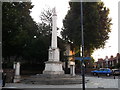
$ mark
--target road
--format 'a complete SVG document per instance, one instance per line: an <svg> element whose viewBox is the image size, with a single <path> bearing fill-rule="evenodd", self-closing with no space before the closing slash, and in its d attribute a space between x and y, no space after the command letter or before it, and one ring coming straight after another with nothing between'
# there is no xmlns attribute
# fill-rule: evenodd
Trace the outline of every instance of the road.
<svg viewBox="0 0 120 90"><path fill-rule="evenodd" d="M96 76L85 75L87 76L85 78L87 81L86 85L85 83L86 88L118 88L119 85L118 85L120 81L119 82L119 77L118 76L114 77L116 78L115 80L113 76L108 77L106 76L100 76L99 78ZM29 84L15 83L7 83L5 87L6 88L82 88L82 84L78 84L66 85L43 85Z"/></svg>

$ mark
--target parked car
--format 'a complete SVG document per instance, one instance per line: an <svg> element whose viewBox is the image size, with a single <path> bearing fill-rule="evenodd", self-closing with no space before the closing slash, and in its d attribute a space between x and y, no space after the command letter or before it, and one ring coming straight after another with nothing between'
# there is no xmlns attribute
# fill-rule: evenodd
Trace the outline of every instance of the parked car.
<svg viewBox="0 0 120 90"><path fill-rule="evenodd" d="M112 69L112 74L116 76L116 75L120 75L120 70L118 69Z"/></svg>
<svg viewBox="0 0 120 90"><path fill-rule="evenodd" d="M105 74L107 76L113 75L112 74L112 70L108 68L100 68L100 69L92 71L90 72L94 75L96 75Z"/></svg>

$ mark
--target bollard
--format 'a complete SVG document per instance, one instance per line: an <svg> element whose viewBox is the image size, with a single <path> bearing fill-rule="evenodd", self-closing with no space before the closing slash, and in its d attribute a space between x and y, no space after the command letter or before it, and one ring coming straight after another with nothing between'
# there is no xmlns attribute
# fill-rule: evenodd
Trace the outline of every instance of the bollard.
<svg viewBox="0 0 120 90"><path fill-rule="evenodd" d="M20 82L20 62L17 62L15 66L15 74L14 79L14 83L19 82Z"/></svg>
<svg viewBox="0 0 120 90"><path fill-rule="evenodd" d="M70 64L70 74L73 76L75 76L75 62L71 61Z"/></svg>
<svg viewBox="0 0 120 90"><path fill-rule="evenodd" d="M75 76L75 66L74 65L70 65L70 74L73 76Z"/></svg>
<svg viewBox="0 0 120 90"><path fill-rule="evenodd" d="M114 74L114 78L115 80L115 76Z"/></svg>
<svg viewBox="0 0 120 90"><path fill-rule="evenodd" d="M98 73L98 77L99 79L99 75Z"/></svg>

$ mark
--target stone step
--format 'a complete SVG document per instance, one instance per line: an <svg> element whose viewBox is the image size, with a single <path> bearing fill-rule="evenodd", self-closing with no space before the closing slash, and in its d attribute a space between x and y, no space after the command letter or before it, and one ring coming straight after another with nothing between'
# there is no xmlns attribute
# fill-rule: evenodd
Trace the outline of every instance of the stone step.
<svg viewBox="0 0 120 90"><path fill-rule="evenodd" d="M57 75L44 74L36 74L38 75L29 76L32 78L39 78L37 77L42 78L80 78L82 76L78 75L73 76L69 74Z"/></svg>
<svg viewBox="0 0 120 90"><path fill-rule="evenodd" d="M51 85L58 85L71 84L81 84L82 81L80 80L64 80L60 79L62 80L37 80L39 81L33 80L25 80L21 82L24 82L26 84L38 84Z"/></svg>
<svg viewBox="0 0 120 90"><path fill-rule="evenodd" d="M31 76L27 78L22 79L21 82L27 84L35 84L50 85L57 85L72 84L81 84L82 82L81 76L77 75L75 76L67 75L63 74L65 75L49 75L39 74L41 75L37 75Z"/></svg>

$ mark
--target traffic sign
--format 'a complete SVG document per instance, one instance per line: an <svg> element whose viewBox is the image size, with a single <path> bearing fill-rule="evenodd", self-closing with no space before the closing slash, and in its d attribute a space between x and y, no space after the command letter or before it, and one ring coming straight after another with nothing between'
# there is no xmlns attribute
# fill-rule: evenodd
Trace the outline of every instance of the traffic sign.
<svg viewBox="0 0 120 90"><path fill-rule="evenodd" d="M75 60L83 60L83 58L79 57L75 57Z"/></svg>
<svg viewBox="0 0 120 90"><path fill-rule="evenodd" d="M80 57L75 57L75 60L81 60L79 61L84 60L91 60L91 58L89 57L82 57L84 58Z"/></svg>
<svg viewBox="0 0 120 90"><path fill-rule="evenodd" d="M88 60L92 60L91 59L90 57L84 57L84 59Z"/></svg>

